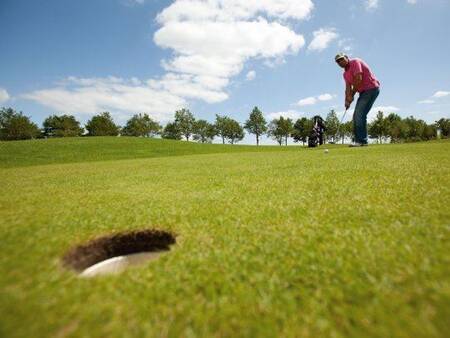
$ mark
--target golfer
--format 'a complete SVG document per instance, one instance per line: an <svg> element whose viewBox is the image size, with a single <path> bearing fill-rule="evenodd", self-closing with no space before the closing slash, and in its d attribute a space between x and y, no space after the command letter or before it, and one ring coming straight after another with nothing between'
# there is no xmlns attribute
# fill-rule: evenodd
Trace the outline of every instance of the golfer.
<svg viewBox="0 0 450 338"><path fill-rule="evenodd" d="M354 99L355 95L358 91L359 95L354 111L353 120L353 125L355 137L355 143L351 145L352 147L367 146L368 137L367 136L367 116L380 92L380 83L372 72L367 64L362 60L357 58L349 59L347 55L340 53L335 58L336 63L345 70L343 74L346 86L345 91L345 108L347 111Z"/></svg>

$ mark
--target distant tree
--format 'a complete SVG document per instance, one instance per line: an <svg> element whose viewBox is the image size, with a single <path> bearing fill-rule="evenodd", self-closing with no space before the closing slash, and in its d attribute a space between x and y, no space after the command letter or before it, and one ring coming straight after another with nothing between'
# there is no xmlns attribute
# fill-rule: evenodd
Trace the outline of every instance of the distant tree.
<svg viewBox="0 0 450 338"><path fill-rule="evenodd" d="M177 126L177 127L180 132L186 139L186 141L189 141L189 137L193 134L195 119L192 113L187 109L184 108L175 112L175 122L174 122Z"/></svg>
<svg viewBox="0 0 450 338"><path fill-rule="evenodd" d="M384 117L383 111L379 111L377 114L376 118L370 123L369 124L368 129L368 133L371 138L376 138L381 145L383 138L387 136L388 130L387 125L387 121Z"/></svg>
<svg viewBox="0 0 450 338"><path fill-rule="evenodd" d="M194 140L198 140L202 143L208 143L212 142L212 141L216 135L216 130L214 126L205 120L198 120L194 122L193 135Z"/></svg>
<svg viewBox="0 0 450 338"><path fill-rule="evenodd" d="M46 118L43 123L43 132L44 136L49 137L69 137L82 136L84 129L80 127L80 122L77 121L74 116L65 114L60 116L52 115Z"/></svg>
<svg viewBox="0 0 450 338"><path fill-rule="evenodd" d="M328 140L332 139L333 142L336 142L337 132L339 127L339 123L340 123L335 111L331 110L328 114L326 118L325 125L326 123L326 133L325 131Z"/></svg>
<svg viewBox="0 0 450 338"><path fill-rule="evenodd" d="M307 117L302 117L296 121L293 127L293 131L291 135L293 138L295 143L296 142L302 142L304 146L306 141L307 142L309 134L310 134L312 127L312 122L311 120L306 118Z"/></svg>
<svg viewBox="0 0 450 338"><path fill-rule="evenodd" d="M167 139L180 140L182 139L182 135L176 123L174 122L170 122L164 127L163 131L161 135L162 138Z"/></svg>
<svg viewBox="0 0 450 338"><path fill-rule="evenodd" d="M159 123L150 118L148 114L136 114L126 122L126 126L122 129L121 134L125 136L152 137L160 133L162 127Z"/></svg>
<svg viewBox="0 0 450 338"><path fill-rule="evenodd" d="M450 119L446 118L442 118L435 122L436 127L440 129L442 137L446 138L450 137Z"/></svg>
<svg viewBox="0 0 450 338"><path fill-rule="evenodd" d="M269 123L268 130L268 136L269 136L275 140L277 141L280 146L282 145L284 136L283 132L279 126L279 121L278 119L274 119Z"/></svg>
<svg viewBox="0 0 450 338"><path fill-rule="evenodd" d="M216 113L216 118L214 126L217 134L219 136L222 138L222 143L225 144L225 142L227 131L227 126L228 122L230 119L229 118L225 116L221 116L217 114Z"/></svg>
<svg viewBox="0 0 450 338"><path fill-rule="evenodd" d="M271 137L276 140L279 144L281 146L283 142L283 140L285 141L285 145L287 146L287 142L289 137L293 131L294 130L292 120L289 118L285 118L282 116L280 116L279 119L274 119L269 123L268 134Z"/></svg>
<svg viewBox="0 0 450 338"><path fill-rule="evenodd" d="M228 139L229 143L234 144L237 142L241 141L244 137L245 135L243 127L235 120L230 118L227 118L225 128L225 138Z"/></svg>
<svg viewBox="0 0 450 338"><path fill-rule="evenodd" d="M14 111L12 108L2 108L0 111L0 140L22 140L36 138L40 135L40 131L38 127L35 123L31 122L29 117L23 115L23 113Z"/></svg>
<svg viewBox="0 0 450 338"><path fill-rule="evenodd" d="M437 137L437 129L436 125L432 124L430 125L426 124L421 138L423 139L421 140L431 140Z"/></svg>
<svg viewBox="0 0 450 338"><path fill-rule="evenodd" d="M282 121L280 117L280 126L284 135L285 139L285 145L287 146L288 139L293 131L293 123L292 119L288 118L287 118L283 120Z"/></svg>
<svg viewBox="0 0 450 338"><path fill-rule="evenodd" d="M344 144L345 137L353 138L354 133L353 128L353 121L351 120L342 124L340 130L339 135L342 139L342 144Z"/></svg>
<svg viewBox="0 0 450 338"><path fill-rule="evenodd" d="M262 112L255 106L251 113L250 114L249 119L245 122L244 127L249 133L257 135L256 136L256 141L258 147L259 144L259 137L264 134L267 130L267 123L263 116Z"/></svg>
<svg viewBox="0 0 450 338"><path fill-rule="evenodd" d="M401 141L401 140L406 138L406 135L407 129L405 125L400 116L394 113L390 113L386 118L387 134L390 138L392 143L396 143Z"/></svg>
<svg viewBox="0 0 450 338"><path fill-rule="evenodd" d="M424 133L424 131L426 127L426 123L422 120L415 119L413 116L406 117L403 121L406 127L406 139L409 141L418 141L422 140L422 137Z"/></svg>
<svg viewBox="0 0 450 338"><path fill-rule="evenodd" d="M87 136L118 136L120 129L114 122L111 117L109 112L104 112L100 114L92 117L92 119L88 121L85 127L88 132Z"/></svg>

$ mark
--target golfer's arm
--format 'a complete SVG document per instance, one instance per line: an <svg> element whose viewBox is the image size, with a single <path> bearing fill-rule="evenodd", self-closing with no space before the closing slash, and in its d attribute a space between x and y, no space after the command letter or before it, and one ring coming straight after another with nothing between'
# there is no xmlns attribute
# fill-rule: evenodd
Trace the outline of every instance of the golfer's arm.
<svg viewBox="0 0 450 338"><path fill-rule="evenodd" d="M358 92L362 83L362 73L361 73L354 75L353 81L352 96L357 92Z"/></svg>
<svg viewBox="0 0 450 338"><path fill-rule="evenodd" d="M351 98L352 100L354 93L353 95L352 86L350 84L346 84L346 88L345 93L346 101L351 101Z"/></svg>

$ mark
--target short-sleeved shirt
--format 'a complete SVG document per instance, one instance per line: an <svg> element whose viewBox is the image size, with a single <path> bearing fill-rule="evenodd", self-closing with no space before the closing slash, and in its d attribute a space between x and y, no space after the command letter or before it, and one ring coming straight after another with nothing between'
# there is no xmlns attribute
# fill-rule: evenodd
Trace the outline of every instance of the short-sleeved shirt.
<svg viewBox="0 0 450 338"><path fill-rule="evenodd" d="M347 85L353 85L353 79L356 74L362 73L362 83L360 86L359 91L360 93L367 90L380 87L380 83L372 72L367 64L363 60L355 58L356 59L350 59L348 64L345 70L343 75L345 81Z"/></svg>

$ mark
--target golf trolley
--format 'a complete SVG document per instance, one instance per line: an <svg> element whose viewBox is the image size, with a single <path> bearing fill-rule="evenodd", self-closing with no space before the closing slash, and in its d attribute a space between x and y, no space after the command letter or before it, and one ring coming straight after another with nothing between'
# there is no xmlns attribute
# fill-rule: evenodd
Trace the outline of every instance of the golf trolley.
<svg viewBox="0 0 450 338"><path fill-rule="evenodd" d="M318 145L322 145L324 142L324 133L326 129L324 120L319 116L318 115L313 117L313 125L312 129L308 138L308 147L317 147Z"/></svg>

